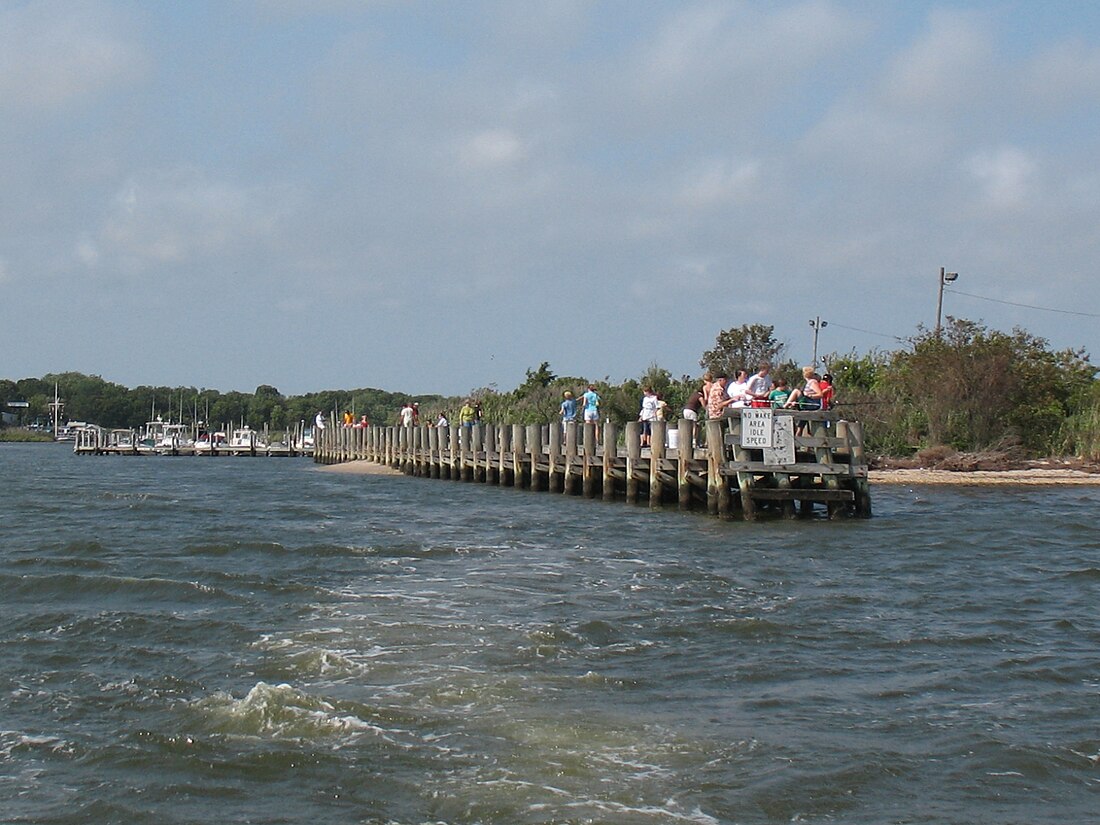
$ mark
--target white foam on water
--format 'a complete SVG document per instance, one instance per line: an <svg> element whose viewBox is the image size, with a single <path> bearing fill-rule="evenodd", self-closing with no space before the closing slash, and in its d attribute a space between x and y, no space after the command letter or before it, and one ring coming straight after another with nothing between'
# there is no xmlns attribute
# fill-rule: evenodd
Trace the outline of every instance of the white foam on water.
<svg viewBox="0 0 1100 825"><path fill-rule="evenodd" d="M68 741L58 736L28 734L22 731L6 730L0 730L0 757L6 761L12 759L17 752L24 751L43 751L59 754L71 754L74 746Z"/></svg>
<svg viewBox="0 0 1100 825"><path fill-rule="evenodd" d="M226 734L267 738L317 740L321 739L346 740L353 735L370 733L396 745L402 745L396 738L405 732L391 730L350 713L344 713L334 704L286 684L271 685L259 681L244 698L238 699L222 692L193 704L213 725L215 731Z"/></svg>
<svg viewBox="0 0 1100 825"><path fill-rule="evenodd" d="M701 825L721 825L721 820L707 814L697 807L690 811L679 810L674 800L669 800L663 805L630 805L606 800L584 799L565 803L560 806L543 803L537 803L527 807L531 812L555 811L559 808L591 810L596 813L621 815L631 817L627 821L638 822L643 818L663 822L668 821L694 823Z"/></svg>

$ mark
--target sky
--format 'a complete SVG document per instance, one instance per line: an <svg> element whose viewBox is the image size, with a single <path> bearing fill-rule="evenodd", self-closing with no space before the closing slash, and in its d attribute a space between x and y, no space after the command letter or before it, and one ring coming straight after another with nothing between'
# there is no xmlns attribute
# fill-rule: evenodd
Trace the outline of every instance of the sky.
<svg viewBox="0 0 1100 825"><path fill-rule="evenodd" d="M692 375L720 331L745 324L771 324L793 360L808 363L819 318L819 353L890 351L935 320L941 266L960 275L944 294L944 313L1007 331L1019 326L1056 348L1083 347L1100 363L1100 4L1089 2L946 2L847 0L682 2L596 1L196 0L180 4L116 0L0 0L0 379L76 370L126 385L188 386L249 392L266 383L286 394L364 387L411 393L462 394L483 386L511 390L545 360L556 374L617 381L640 377L652 365Z"/></svg>

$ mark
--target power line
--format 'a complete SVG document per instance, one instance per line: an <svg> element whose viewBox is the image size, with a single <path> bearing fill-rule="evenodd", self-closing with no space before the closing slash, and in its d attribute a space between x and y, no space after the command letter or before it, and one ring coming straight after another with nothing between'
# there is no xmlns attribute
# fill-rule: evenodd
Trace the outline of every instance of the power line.
<svg viewBox="0 0 1100 825"><path fill-rule="evenodd" d="M1043 307L982 296L960 291L956 289L948 289L950 293L956 294L987 301L1024 308L1057 313L1071 315L1095 318L1100 318L1100 314Z"/></svg>
<svg viewBox="0 0 1100 825"><path fill-rule="evenodd" d="M905 342L907 339L898 336L847 326L831 321L829 322L832 326L851 331L854 331L871 335L890 339L901 342Z"/></svg>

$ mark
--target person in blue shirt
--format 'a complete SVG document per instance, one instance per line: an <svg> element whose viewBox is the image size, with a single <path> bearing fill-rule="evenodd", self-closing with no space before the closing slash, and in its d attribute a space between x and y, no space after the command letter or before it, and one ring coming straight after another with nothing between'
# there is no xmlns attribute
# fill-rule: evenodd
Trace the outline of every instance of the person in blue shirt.
<svg viewBox="0 0 1100 825"><path fill-rule="evenodd" d="M565 391L563 395L563 400L560 409L560 413L563 424L575 421L577 412L577 403L571 391Z"/></svg>
<svg viewBox="0 0 1100 825"><path fill-rule="evenodd" d="M596 433L595 438L598 445L600 436L598 424L599 420L599 406L601 400L595 389L595 385L589 384L587 390L582 396L583 414L583 418L584 422L592 422L596 424Z"/></svg>

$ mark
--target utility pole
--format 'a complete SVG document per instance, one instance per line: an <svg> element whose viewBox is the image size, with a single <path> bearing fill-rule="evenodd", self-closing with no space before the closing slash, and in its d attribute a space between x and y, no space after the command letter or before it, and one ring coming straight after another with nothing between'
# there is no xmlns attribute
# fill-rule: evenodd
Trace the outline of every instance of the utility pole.
<svg viewBox="0 0 1100 825"><path fill-rule="evenodd" d="M941 334L941 326L943 295L945 285L955 281L958 277L958 272L946 272L944 267L941 267L939 271L938 297L937 306L937 316L935 332L938 339Z"/></svg>
<svg viewBox="0 0 1100 825"><path fill-rule="evenodd" d="M821 319L818 316L808 322L814 331L813 346L813 352L812 365L817 369L818 349L818 338L820 330L828 325L828 322Z"/></svg>

